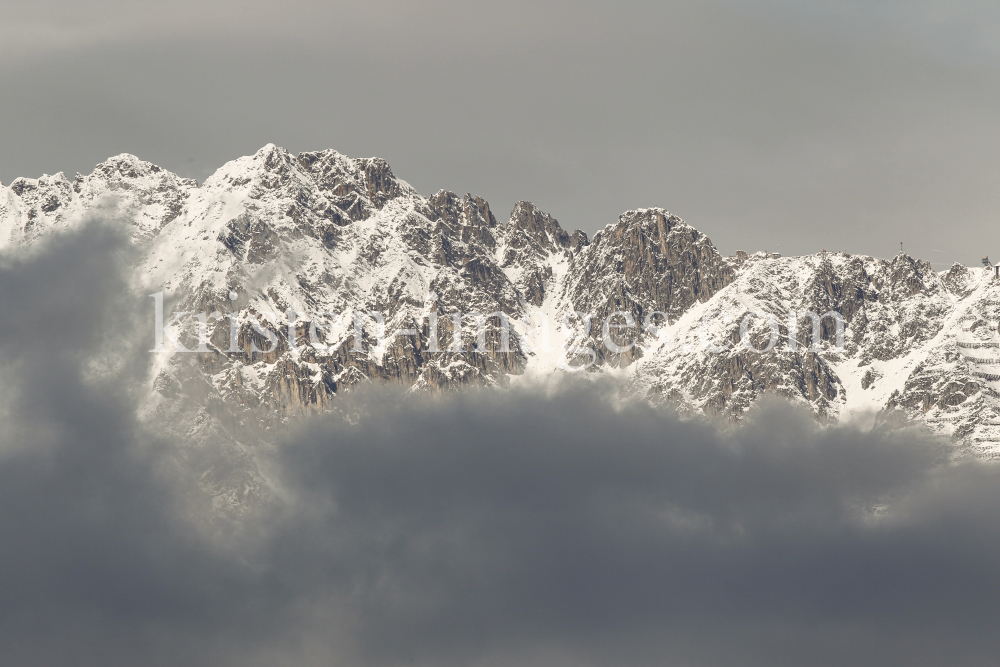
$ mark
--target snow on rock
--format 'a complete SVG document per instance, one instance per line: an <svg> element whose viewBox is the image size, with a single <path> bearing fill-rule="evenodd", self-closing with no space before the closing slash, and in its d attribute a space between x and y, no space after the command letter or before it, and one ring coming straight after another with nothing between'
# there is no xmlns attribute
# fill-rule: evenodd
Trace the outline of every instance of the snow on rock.
<svg viewBox="0 0 1000 667"><path fill-rule="evenodd" d="M156 354L145 409L149 418L180 415L191 434L228 433L237 450L254 427L333 408L336 394L360 382L388 382L426 390L467 385L503 385L521 378L582 371L619 374L630 394L676 405L691 414L719 415L737 421L756 400L771 392L801 403L827 422L855 420L874 426L919 422L984 457L1000 456L1000 285L991 270L956 266L939 274L926 262L901 254L889 260L831 252L790 258L764 253L721 256L706 235L661 208L631 210L593 236L564 230L558 221L529 202L517 202L507 223L498 222L484 198L443 191L424 198L378 158L354 159L331 150L293 154L272 144L223 166L200 185L128 154L110 158L88 175L19 178L0 189L0 251L17 252L45 235L98 215L125 224L142 254L132 276L136 289L163 293L167 312L206 313L207 343L197 354L168 350ZM242 468L235 478L213 478L227 504L264 492L259 476ZM182 326L181 343L195 349L199 322L188 317Z"/></svg>

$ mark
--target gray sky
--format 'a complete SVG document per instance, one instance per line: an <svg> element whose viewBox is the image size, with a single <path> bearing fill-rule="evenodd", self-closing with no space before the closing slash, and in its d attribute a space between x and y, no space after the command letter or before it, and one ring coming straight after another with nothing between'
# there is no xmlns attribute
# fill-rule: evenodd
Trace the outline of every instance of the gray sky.
<svg viewBox="0 0 1000 667"><path fill-rule="evenodd" d="M826 249L891 256L904 240L907 250L943 268L953 260L976 265L983 253L1000 254L1000 6L987 0L817 3L791 0L596 3L423 1L324 2L0 2L0 181L62 170L86 172L111 154L130 152L184 175L202 179L222 164L272 141L295 152L331 147L353 156L379 155L425 195L442 188L482 194L503 219L517 199L531 200L569 227L595 231L630 207L662 205L708 234L727 255L738 248L797 254Z"/></svg>

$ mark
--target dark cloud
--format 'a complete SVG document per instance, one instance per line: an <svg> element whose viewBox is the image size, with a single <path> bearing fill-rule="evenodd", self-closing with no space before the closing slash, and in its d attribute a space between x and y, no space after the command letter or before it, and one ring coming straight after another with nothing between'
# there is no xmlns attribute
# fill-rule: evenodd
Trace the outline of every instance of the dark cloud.
<svg viewBox="0 0 1000 667"><path fill-rule="evenodd" d="M947 447L914 431L864 433L845 427L823 428L782 402L761 407L741 429L695 421L637 404L615 405L613 388L589 382L555 391L529 388L435 396L372 389L343 399L337 415L304 423L258 455L274 486L271 498L238 520L211 518L196 461L135 416L138 385L148 362L148 305L127 291L128 244L113 225L94 224L23 259L1 261L0 400L5 416L0 433L0 663L15 665L735 665L992 665L999 648L1000 471L993 465L949 461Z"/></svg>
<svg viewBox="0 0 1000 667"><path fill-rule="evenodd" d="M533 393L450 397L442 402L412 398L387 413L383 407L352 429L320 424L299 436L281 452L286 483L299 494L293 507L329 507L322 540L350 535L316 565L301 564L307 580L322 580L325 567L347 563L361 619L361 642L371 662L390 664L403 660L464 664L494 653L534 664L549 664L556 654L575 664L935 664L950 654L971 660L993 642L986 633L973 640L976 619L995 618L997 609L983 583L998 533L973 519L959 534L941 534L971 507L997 503L992 471L975 466L939 469L943 452L938 443L912 435L866 435L847 429L818 430L808 418L781 404L765 408L748 427L729 432L637 405L613 409L592 386L541 398ZM315 523L296 525L276 541L280 549L309 542ZM960 495L943 505L942 487Z"/></svg>

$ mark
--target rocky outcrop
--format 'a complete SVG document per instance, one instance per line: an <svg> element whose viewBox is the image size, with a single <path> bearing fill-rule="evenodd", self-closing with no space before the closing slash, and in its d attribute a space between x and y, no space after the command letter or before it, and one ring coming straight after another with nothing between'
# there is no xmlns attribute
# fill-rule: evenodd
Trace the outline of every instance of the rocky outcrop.
<svg viewBox="0 0 1000 667"><path fill-rule="evenodd" d="M543 212L530 202L521 201L515 204L509 220L502 233L502 244L498 251L501 266L517 288L526 307L541 307L548 296L557 286L557 271L571 259L574 247L578 249L586 245L586 235L578 230L571 235L564 230L555 218Z"/></svg>
<svg viewBox="0 0 1000 667"><path fill-rule="evenodd" d="M732 265L721 256L706 236L663 209L631 210L621 215L617 223L598 232L584 251L574 256L566 286L565 297L577 311L591 314L598 327L592 327L591 336L598 345L601 360L616 366L626 366L639 353L650 332L657 327L676 322L693 304L705 302L731 282L736 274ZM636 346L623 353L616 353L603 344L605 333L603 325L613 313L619 313L612 324L619 327L632 322L627 335L619 335L620 329L608 328L607 334L617 347Z"/></svg>

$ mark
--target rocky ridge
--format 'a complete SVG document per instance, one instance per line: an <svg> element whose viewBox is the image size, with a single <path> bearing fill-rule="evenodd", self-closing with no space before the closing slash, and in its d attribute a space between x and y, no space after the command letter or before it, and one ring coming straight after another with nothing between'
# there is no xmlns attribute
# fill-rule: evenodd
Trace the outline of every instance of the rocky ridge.
<svg viewBox="0 0 1000 667"><path fill-rule="evenodd" d="M247 438L247 428L331 409L339 392L368 380L435 389L468 385L501 385L556 373L605 372L624 377L626 391L694 413L737 419L758 399L771 392L808 406L822 421L861 419L871 424L921 423L988 458L1000 454L1000 335L1000 283L989 269L959 267L937 274L926 262L901 254L890 260L833 253L794 257L741 253L723 258L705 235L662 208L630 210L593 236L566 229L528 201L516 204L507 222L499 222L483 197L440 191L426 198L400 179L382 159L352 159L331 150L293 154L270 144L253 155L230 161L200 185L127 154L108 159L88 175L19 178L0 190L0 252L15 252L93 215L122 220L142 253L131 280L148 294L163 292L167 313L218 313L207 321L208 345L194 354L167 350L156 355L150 378L146 414L197 424L196 432L224 434L238 444ZM789 320L788 312L843 315L842 348L833 316L819 320L819 346L812 345L810 319ZM198 322L188 318L179 340L194 349ZM764 353L772 335L767 316L777 323L774 345ZM289 311L296 317L293 336L287 323ZM500 323L511 324L506 346Z"/></svg>

